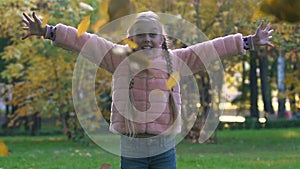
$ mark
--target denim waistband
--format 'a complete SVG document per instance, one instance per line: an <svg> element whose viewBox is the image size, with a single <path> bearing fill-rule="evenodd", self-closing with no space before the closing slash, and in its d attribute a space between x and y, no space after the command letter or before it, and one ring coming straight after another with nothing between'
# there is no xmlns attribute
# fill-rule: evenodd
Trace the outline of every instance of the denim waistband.
<svg viewBox="0 0 300 169"><path fill-rule="evenodd" d="M130 137L122 135L121 138L121 155L125 157L140 158L148 157L160 154L165 152L169 150L175 146L175 136L173 135L161 135L150 137Z"/></svg>

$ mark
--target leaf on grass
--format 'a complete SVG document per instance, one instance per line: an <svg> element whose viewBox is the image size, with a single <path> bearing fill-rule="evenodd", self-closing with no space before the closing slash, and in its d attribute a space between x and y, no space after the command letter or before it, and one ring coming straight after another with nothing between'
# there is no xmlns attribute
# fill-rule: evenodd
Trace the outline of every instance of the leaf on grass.
<svg viewBox="0 0 300 169"><path fill-rule="evenodd" d="M87 157L92 157L92 154L88 152L85 154Z"/></svg>
<svg viewBox="0 0 300 169"><path fill-rule="evenodd" d="M127 38L126 38L122 41L130 47L130 48L135 49L138 47L138 44Z"/></svg>
<svg viewBox="0 0 300 169"><path fill-rule="evenodd" d="M180 76L179 72L174 72L169 78L166 83L166 86L168 90L171 90L178 82L179 84Z"/></svg>
<svg viewBox="0 0 300 169"><path fill-rule="evenodd" d="M88 16L84 18L81 22L78 27L78 31L77 36L79 37L87 31L90 24L90 15L88 15Z"/></svg>
<svg viewBox="0 0 300 169"><path fill-rule="evenodd" d="M0 156L8 156L9 154L8 149L4 142L1 140L0 141Z"/></svg>
<svg viewBox="0 0 300 169"><path fill-rule="evenodd" d="M44 27L46 26L50 17L50 14L46 14L43 19L42 24L41 26Z"/></svg>
<svg viewBox="0 0 300 169"><path fill-rule="evenodd" d="M101 169L110 169L111 165L110 167L110 164L106 163L103 163L100 168Z"/></svg>

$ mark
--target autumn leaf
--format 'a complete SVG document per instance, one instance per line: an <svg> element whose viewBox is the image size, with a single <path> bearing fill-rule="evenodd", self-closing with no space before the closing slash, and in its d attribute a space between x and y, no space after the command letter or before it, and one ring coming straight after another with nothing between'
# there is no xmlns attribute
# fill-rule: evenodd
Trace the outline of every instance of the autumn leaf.
<svg viewBox="0 0 300 169"><path fill-rule="evenodd" d="M101 169L110 169L110 164L108 163L103 163L100 168Z"/></svg>
<svg viewBox="0 0 300 169"><path fill-rule="evenodd" d="M126 37L123 41L123 42L133 49L136 49L138 46L138 44L127 38Z"/></svg>
<svg viewBox="0 0 300 169"><path fill-rule="evenodd" d="M92 154L88 152L85 154L87 157L92 157Z"/></svg>
<svg viewBox="0 0 300 169"><path fill-rule="evenodd" d="M0 141L0 156L8 156L9 154L8 149L4 142L1 140Z"/></svg>
<svg viewBox="0 0 300 169"><path fill-rule="evenodd" d="M78 31L77 36L79 37L87 31L90 24L90 15L88 15L88 16L84 18L81 22L78 27Z"/></svg>
<svg viewBox="0 0 300 169"><path fill-rule="evenodd" d="M168 90L170 90L178 83L180 79L180 75L179 72L174 72L169 78L166 83L166 86Z"/></svg>
<svg viewBox="0 0 300 169"><path fill-rule="evenodd" d="M46 14L43 19L42 24L41 26L44 27L46 26L50 17L50 14Z"/></svg>

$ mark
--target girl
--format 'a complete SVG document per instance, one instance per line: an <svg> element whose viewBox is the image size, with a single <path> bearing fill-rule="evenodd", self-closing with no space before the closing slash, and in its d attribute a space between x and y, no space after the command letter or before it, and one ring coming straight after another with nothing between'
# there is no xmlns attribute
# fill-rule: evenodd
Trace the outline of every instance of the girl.
<svg viewBox="0 0 300 169"><path fill-rule="evenodd" d="M21 39L25 39L33 35L42 36L46 39L51 39L54 45L69 50L82 53L87 59L105 69L113 74L118 74L113 76L111 117L110 122L110 132L121 134L121 168L128 169L137 168L142 169L149 168L176 169L175 141L175 137L181 130L181 98L179 84L172 86L166 86L166 81L172 76L174 72L179 72L183 64L187 65L193 73L203 69L204 61L211 61L217 59L217 57L233 56L245 53L245 50L254 49L255 46L264 45L273 46L269 41L273 32L270 28L270 23L263 30L264 22L262 22L254 35L243 37L240 33L196 44L186 48L172 50L168 49L163 25L159 21L159 16L152 11L139 13L127 32L128 39L137 45L133 48L133 53L124 53L116 57L116 50L128 51L128 46L116 44L98 36L86 33L79 37L75 28L60 24L53 26L48 25L45 27L41 27L41 20L33 13L33 19L24 13L24 17L23 21L27 27L23 28L29 32ZM131 67L123 63L127 55L130 55L137 59L146 55L146 59L152 63L153 67L145 66L143 70L137 72ZM163 94L159 96L154 94L153 89L158 89ZM210 54L208 58L206 54L211 52L215 54ZM129 97L124 97L128 94L129 88ZM130 102L128 107L128 98Z"/></svg>

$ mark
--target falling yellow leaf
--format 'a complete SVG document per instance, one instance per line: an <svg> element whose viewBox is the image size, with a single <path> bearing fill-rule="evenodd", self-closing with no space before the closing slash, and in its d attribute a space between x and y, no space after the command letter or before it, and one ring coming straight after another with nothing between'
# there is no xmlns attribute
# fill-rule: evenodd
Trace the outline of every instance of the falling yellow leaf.
<svg viewBox="0 0 300 169"><path fill-rule="evenodd" d="M170 90L178 83L180 79L180 75L179 72L174 72L169 78L166 83L166 86L168 90Z"/></svg>
<svg viewBox="0 0 300 169"><path fill-rule="evenodd" d="M44 27L46 26L50 17L50 14L46 14L43 19L42 24L41 26Z"/></svg>
<svg viewBox="0 0 300 169"><path fill-rule="evenodd" d="M138 44L137 44L131 40L127 38L126 37L123 41L126 45L127 43L129 47L133 49L136 49L138 46Z"/></svg>
<svg viewBox="0 0 300 169"><path fill-rule="evenodd" d="M88 15L88 16L84 18L81 22L78 27L78 31L77 36L79 37L87 31L90 24L90 15Z"/></svg>

